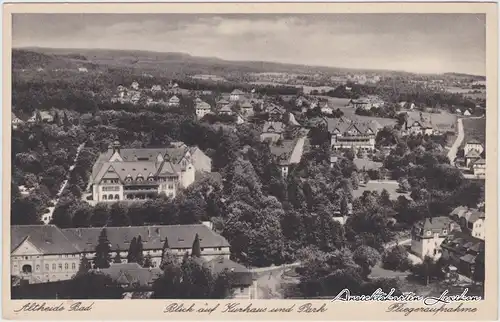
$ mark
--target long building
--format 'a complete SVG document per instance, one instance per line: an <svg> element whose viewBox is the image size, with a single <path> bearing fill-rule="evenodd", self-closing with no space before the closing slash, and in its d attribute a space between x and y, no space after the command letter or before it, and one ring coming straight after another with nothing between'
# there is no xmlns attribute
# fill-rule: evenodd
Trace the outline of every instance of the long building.
<svg viewBox="0 0 500 322"><path fill-rule="evenodd" d="M91 203L104 202L112 202L126 200L144 200L152 198L157 195L163 193L168 196L174 198L179 188L186 188L194 182L197 173L211 171L211 159L207 156L198 147L189 147L181 142L176 142L165 148L158 148L122 149L119 142L115 141L108 151L101 154L93 167L90 182L92 193Z"/></svg>
<svg viewBox="0 0 500 322"><path fill-rule="evenodd" d="M339 118L331 118L327 119L327 127L331 137L331 145L333 150L341 150L350 149L366 151L373 151L375 148L375 137L381 127L376 121L364 122L355 119L353 120L343 117Z"/></svg>
<svg viewBox="0 0 500 322"><path fill-rule="evenodd" d="M65 280L71 279L78 271L81 259L85 255L92 267L99 236L103 228L81 228L61 229L53 225L11 226L11 275L32 283L40 283ZM143 242L143 255L151 255L153 267L159 267L164 243L167 239L170 250L180 257L190 253L197 233L199 237L202 258L209 261L221 257L229 259L230 251L230 245L226 239L212 230L207 224L195 224L191 225L151 226L125 227L106 227L107 236L110 244L112 259L119 252L123 264L127 262L128 249L133 238L140 236Z"/></svg>

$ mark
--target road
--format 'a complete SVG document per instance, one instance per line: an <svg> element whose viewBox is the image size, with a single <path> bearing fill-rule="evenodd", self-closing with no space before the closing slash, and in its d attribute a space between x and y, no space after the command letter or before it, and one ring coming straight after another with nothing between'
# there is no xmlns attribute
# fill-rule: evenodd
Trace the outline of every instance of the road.
<svg viewBox="0 0 500 322"><path fill-rule="evenodd" d="M448 152L447 156L449 160L451 165L454 165L454 163L458 150L464 139L464 132L463 123L461 118L458 118L457 122L458 126L458 134L456 139L452 146Z"/></svg>
<svg viewBox="0 0 500 322"><path fill-rule="evenodd" d="M61 185L61 186L55 198L52 200L53 206L46 208L49 210L48 212L43 214L42 219L42 221L46 224L48 224L52 219L53 213L59 201L60 197L62 194L67 185L72 172L74 169L80 153L83 148L84 148L85 144L86 143L83 143L78 146L76 155L73 161L73 163L70 167L67 176Z"/></svg>
<svg viewBox="0 0 500 322"><path fill-rule="evenodd" d="M252 299L282 299L281 287L283 280L283 273L289 269L300 265L300 263L296 263L279 266L275 266L260 268L255 268L250 270L256 278L252 287Z"/></svg>
<svg viewBox="0 0 500 322"><path fill-rule="evenodd" d="M407 238L407 239L400 240L387 243L384 246L385 249L389 249L399 245L407 245L411 243L411 238Z"/></svg>

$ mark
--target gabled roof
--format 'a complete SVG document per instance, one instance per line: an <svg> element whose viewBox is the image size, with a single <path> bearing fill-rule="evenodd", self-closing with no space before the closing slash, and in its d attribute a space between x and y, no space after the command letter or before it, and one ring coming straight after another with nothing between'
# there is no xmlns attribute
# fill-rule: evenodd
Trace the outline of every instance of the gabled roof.
<svg viewBox="0 0 500 322"><path fill-rule="evenodd" d="M141 236L144 250L153 250L162 249L166 237L169 245L171 249L191 249L196 234L198 234L200 239L200 244L202 248L207 248L230 247L226 239L203 224L193 224L191 225L149 226L115 227L106 227L108 239L111 245L112 251L124 251L128 250L132 238ZM103 228L77 228L61 229L62 233L78 247L81 251L93 252L97 244L99 236Z"/></svg>
<svg viewBox="0 0 500 322"><path fill-rule="evenodd" d="M247 100L246 100L240 104L240 107L243 108L253 108L252 104Z"/></svg>
<svg viewBox="0 0 500 322"><path fill-rule="evenodd" d="M135 283L137 283L142 286L150 285L152 282L161 276L163 272L160 268L151 268L151 269L142 267L137 263L121 263L123 264L112 263L109 268L101 269L100 272L104 274L109 276L111 279L120 284L125 284L129 285Z"/></svg>
<svg viewBox="0 0 500 322"><path fill-rule="evenodd" d="M246 94L242 91L238 89L236 89L232 91L231 94L232 95L242 95Z"/></svg>
<svg viewBox="0 0 500 322"><path fill-rule="evenodd" d="M465 155L465 158L480 158L480 154L478 150L474 149L472 149L468 151L467 155Z"/></svg>
<svg viewBox="0 0 500 322"><path fill-rule="evenodd" d="M276 122L266 121L263 128L263 133L269 132L276 133L280 133L284 132L285 128L285 125L281 122Z"/></svg>
<svg viewBox="0 0 500 322"><path fill-rule="evenodd" d="M206 266L210 268L213 273L217 274L225 271L227 274L231 285L236 286L251 285L253 281L253 277L251 271L244 266L231 260L221 256L213 259L207 262Z"/></svg>
<svg viewBox="0 0 500 322"><path fill-rule="evenodd" d="M59 228L54 225L27 225L19 226L15 225L11 227L11 252L21 245L26 239L43 253L46 254L71 254L78 253L79 249L63 234Z"/></svg>
<svg viewBox="0 0 500 322"><path fill-rule="evenodd" d="M211 109L211 106L207 103L201 100L200 100L196 102L196 104L195 108L198 109Z"/></svg>

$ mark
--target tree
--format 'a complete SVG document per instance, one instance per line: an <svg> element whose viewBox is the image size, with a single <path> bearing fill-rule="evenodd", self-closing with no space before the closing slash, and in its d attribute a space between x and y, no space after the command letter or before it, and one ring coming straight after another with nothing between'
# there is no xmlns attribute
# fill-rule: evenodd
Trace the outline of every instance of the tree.
<svg viewBox="0 0 500 322"><path fill-rule="evenodd" d="M476 256L475 262L475 266L473 271L472 278L474 282L484 284L485 278L485 253L486 252L482 251Z"/></svg>
<svg viewBox="0 0 500 322"><path fill-rule="evenodd" d="M121 264L121 260L120 253L118 250L118 246L117 249L117 251L115 256L113 260L113 263L120 264Z"/></svg>
<svg viewBox="0 0 500 322"><path fill-rule="evenodd" d="M370 274L371 268L379 262L381 258L380 253L375 249L369 246L361 245L363 246L358 247L353 254L353 259L363 270L363 274L365 278Z"/></svg>
<svg viewBox="0 0 500 322"><path fill-rule="evenodd" d="M107 275L97 272L88 272L84 274L77 275L67 283L61 293L61 298L70 299L121 299L124 290L118 285Z"/></svg>
<svg viewBox="0 0 500 322"><path fill-rule="evenodd" d="M191 256L196 257L201 257L201 252L199 236L200 235L196 234L195 237L192 247L192 249Z"/></svg>
<svg viewBox="0 0 500 322"><path fill-rule="evenodd" d="M128 263L132 263L137 262L137 241L136 237L133 237L130 243L128 252L127 257L127 261Z"/></svg>
<svg viewBox="0 0 500 322"><path fill-rule="evenodd" d="M91 268L91 267L90 263L85 255L83 255L80 260L79 267L77 274L77 275L86 274Z"/></svg>
<svg viewBox="0 0 500 322"><path fill-rule="evenodd" d="M106 228L103 228L99 236L98 243L95 249L95 255L94 262L97 268L107 268L110 266L111 258L111 253L110 255L111 250L109 241L107 237L107 232Z"/></svg>
<svg viewBox="0 0 500 322"><path fill-rule="evenodd" d="M144 262L143 245L142 238L140 234L137 239L136 250L136 262L140 265L142 266Z"/></svg>
<svg viewBox="0 0 500 322"><path fill-rule="evenodd" d="M411 187L408 181L408 179L401 177L399 180L398 178L399 190L404 193L410 191Z"/></svg>
<svg viewBox="0 0 500 322"><path fill-rule="evenodd" d="M383 259L383 268L390 270L404 271L408 270L410 266L410 262L408 258L408 253L403 246L396 246L389 251L384 254Z"/></svg>
<svg viewBox="0 0 500 322"><path fill-rule="evenodd" d="M148 268L152 267L153 265L152 258L151 254L148 253L144 258L144 260L143 267Z"/></svg>

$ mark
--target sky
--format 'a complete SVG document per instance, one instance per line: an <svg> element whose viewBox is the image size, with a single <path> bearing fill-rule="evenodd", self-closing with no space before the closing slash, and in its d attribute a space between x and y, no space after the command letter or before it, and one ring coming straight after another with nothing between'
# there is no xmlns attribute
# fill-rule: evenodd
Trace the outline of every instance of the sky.
<svg viewBox="0 0 500 322"><path fill-rule="evenodd" d="M350 68L399 70L420 73L435 73L454 72L485 75L486 35L485 14L306 14L302 15L248 14L215 15L211 14L13 14L13 47L28 47L134 49L164 52L182 52L197 56L216 57L229 60L250 60Z"/></svg>

